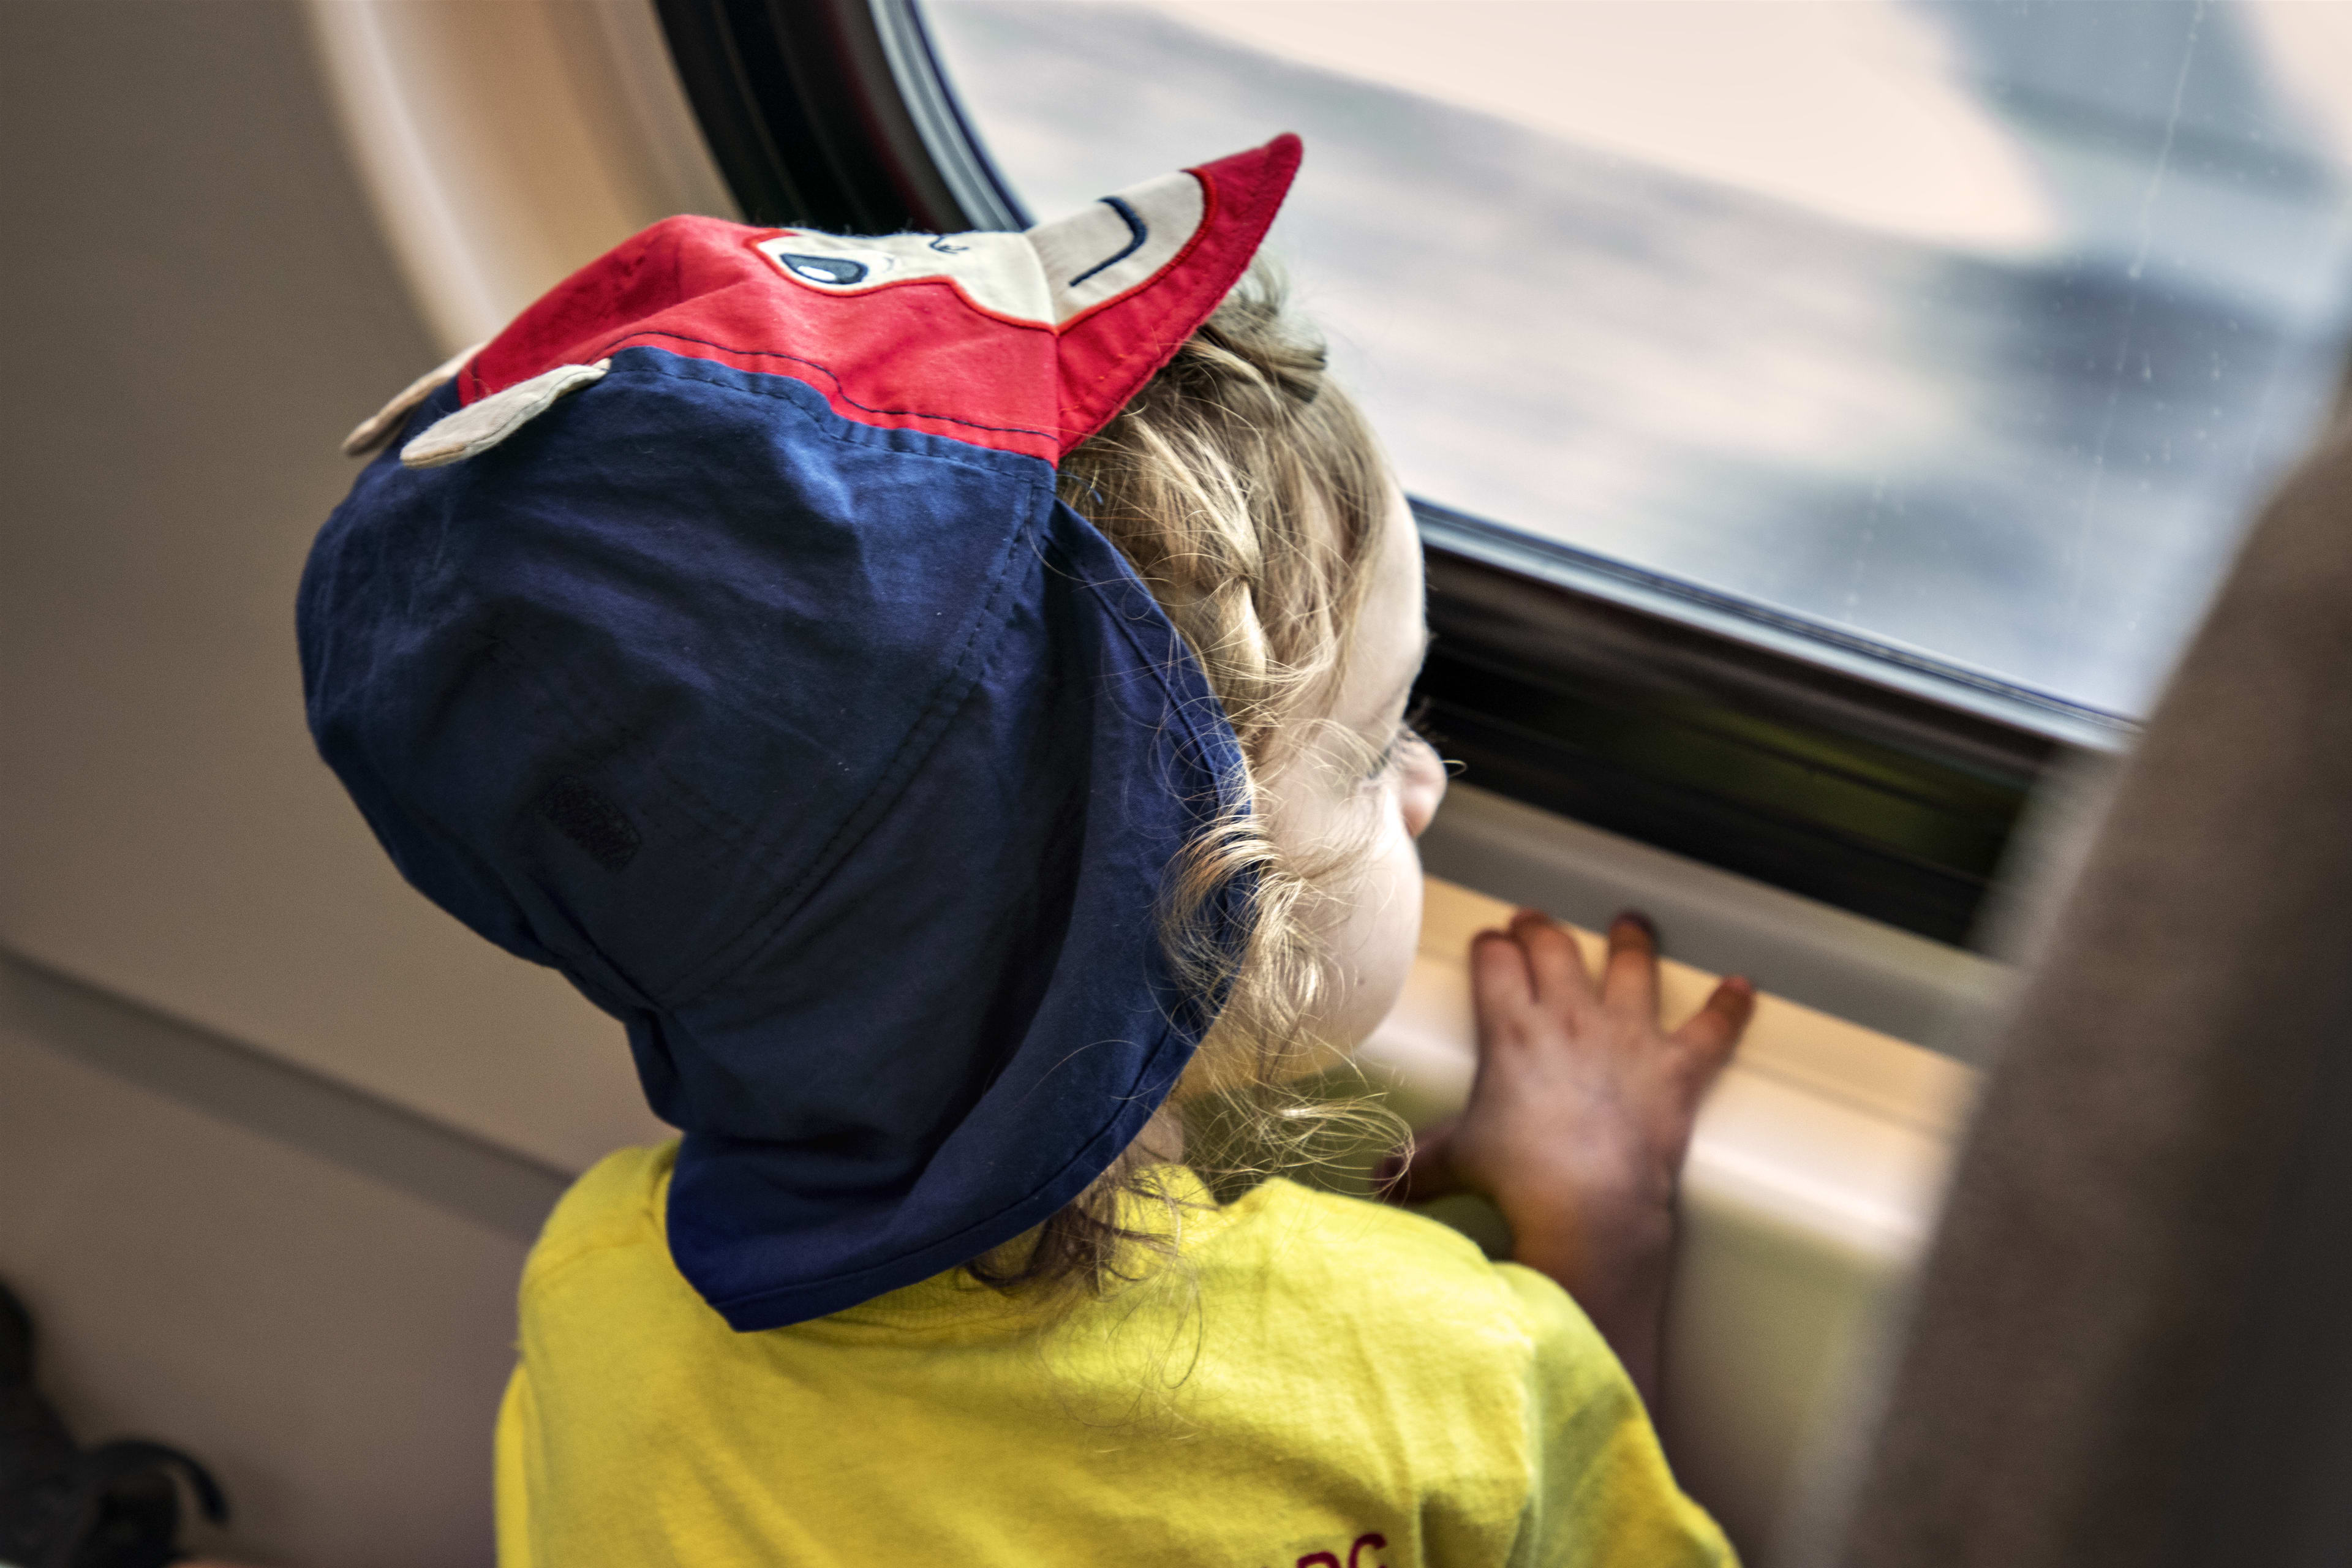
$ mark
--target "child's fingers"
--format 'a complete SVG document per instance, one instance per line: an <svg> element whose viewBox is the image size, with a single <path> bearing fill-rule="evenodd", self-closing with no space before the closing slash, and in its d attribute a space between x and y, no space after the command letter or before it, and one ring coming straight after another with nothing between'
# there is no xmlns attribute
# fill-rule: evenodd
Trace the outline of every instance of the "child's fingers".
<svg viewBox="0 0 2352 1568"><path fill-rule="evenodd" d="M1409 1143L1392 1151L1380 1162L1373 1172L1374 1192L1383 1200L1402 1205L1426 1202L1463 1190L1451 1159L1451 1140L1457 1122L1450 1121L1418 1134Z"/></svg>
<svg viewBox="0 0 2352 1568"><path fill-rule="evenodd" d="M1510 932L1524 953L1536 1001L1556 1005L1589 1000L1592 994L1591 982L1575 938L1543 912L1524 908L1514 914Z"/></svg>
<svg viewBox="0 0 2352 1568"><path fill-rule="evenodd" d="M1606 1005L1638 1012L1643 1018L1655 1019L1657 1004L1657 946L1654 930L1647 917L1631 910L1619 915L1610 927L1601 996Z"/></svg>
<svg viewBox="0 0 2352 1568"><path fill-rule="evenodd" d="M1727 1059L1754 1014L1755 994L1752 984L1743 977L1734 976L1721 980L1700 1010L1675 1032L1675 1038L1695 1050L1711 1071Z"/></svg>
<svg viewBox="0 0 2352 1568"><path fill-rule="evenodd" d="M1533 1000L1533 983L1523 949L1511 934L1498 931L1483 931L1472 938L1470 964L1474 1001L1481 1010L1492 1006L1527 1006Z"/></svg>

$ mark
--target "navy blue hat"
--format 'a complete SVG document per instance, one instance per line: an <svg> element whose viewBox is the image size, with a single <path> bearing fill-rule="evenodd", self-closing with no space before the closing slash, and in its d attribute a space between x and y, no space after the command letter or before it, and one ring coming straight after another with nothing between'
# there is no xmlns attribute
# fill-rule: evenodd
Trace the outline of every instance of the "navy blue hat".
<svg viewBox="0 0 2352 1568"><path fill-rule="evenodd" d="M683 1275L739 1331L813 1319L969 1260L1047 1218L1109 1165L1169 1092L1218 1005L1179 985L1160 941L1164 879L1178 851L1241 799L1235 738L1192 656L1116 547L1055 497L1055 464L1148 381L1238 279L1287 188L1299 152L1292 139L1147 184L1030 233L849 238L680 217L654 226L569 279L436 387L429 377L356 437L410 436L367 468L313 546L298 606L309 715L318 745L407 879L500 947L558 969L625 1025L652 1107L684 1132L669 1201L669 1244ZM1244 888L1211 912L1234 953L1248 930Z"/></svg>

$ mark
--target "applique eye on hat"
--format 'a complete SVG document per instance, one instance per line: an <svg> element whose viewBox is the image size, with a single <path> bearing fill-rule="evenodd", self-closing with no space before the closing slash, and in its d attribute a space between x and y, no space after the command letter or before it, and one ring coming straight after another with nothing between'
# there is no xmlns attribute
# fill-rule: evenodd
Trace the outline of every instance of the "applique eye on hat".
<svg viewBox="0 0 2352 1568"><path fill-rule="evenodd" d="M390 442L320 531L300 585L298 631L314 739L408 880L481 935L562 973L625 1026L646 1094L682 1137L668 1205L669 1247L685 1278L739 1331L816 1318L969 1260L1044 1220L1100 1174L1165 1099L1215 1007L1177 985L1159 941L1162 880L1177 851L1238 799L1235 738L1183 641L1116 548L1055 497L1055 465L1139 391L1240 279L1291 182L1300 147L1293 137L1144 184L1029 232L847 238L681 216L652 226L566 279L486 345L412 388L353 439ZM1249 919L1239 889L1213 914L1237 953Z"/></svg>

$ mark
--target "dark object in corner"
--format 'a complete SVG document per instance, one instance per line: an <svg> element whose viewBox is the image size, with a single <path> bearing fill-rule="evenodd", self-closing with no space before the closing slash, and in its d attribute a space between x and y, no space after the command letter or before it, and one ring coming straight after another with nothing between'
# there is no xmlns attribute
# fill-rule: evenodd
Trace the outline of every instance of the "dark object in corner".
<svg viewBox="0 0 2352 1568"><path fill-rule="evenodd" d="M177 1543L181 1506L173 1471L184 1477L205 1517L217 1524L227 1518L227 1503L214 1479L195 1459L164 1445L140 1439L117 1439L84 1451L32 1384L34 1331L28 1312L14 1294L0 1285L0 1562L27 1568L160 1568L189 1555Z"/></svg>

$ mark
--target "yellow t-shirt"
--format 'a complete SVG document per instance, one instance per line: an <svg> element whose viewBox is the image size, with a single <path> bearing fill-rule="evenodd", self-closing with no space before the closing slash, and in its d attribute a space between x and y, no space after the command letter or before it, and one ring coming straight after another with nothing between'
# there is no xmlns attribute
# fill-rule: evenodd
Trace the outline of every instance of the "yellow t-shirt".
<svg viewBox="0 0 2352 1568"><path fill-rule="evenodd" d="M814 1322L739 1335L700 1300L670 1262L662 1222L674 1147L615 1152L583 1177L558 1206L527 1266L521 1293L521 1356L498 1424L498 1525L501 1568L707 1567L954 1563L961 1567L1415 1568L1422 1564L1728 1565L1733 1555L1710 1519L1675 1488L1636 1394L1603 1341L1563 1290L1532 1270L1487 1262L1468 1241L1433 1220L1275 1181L1226 1206L1181 1210L1180 1259L1117 1294L1051 1314L950 1272ZM1171 1190L1206 1205L1196 1178L1171 1168Z"/></svg>

